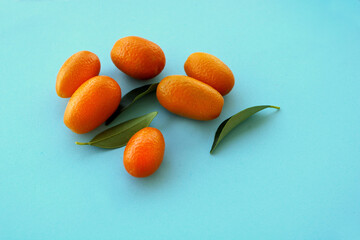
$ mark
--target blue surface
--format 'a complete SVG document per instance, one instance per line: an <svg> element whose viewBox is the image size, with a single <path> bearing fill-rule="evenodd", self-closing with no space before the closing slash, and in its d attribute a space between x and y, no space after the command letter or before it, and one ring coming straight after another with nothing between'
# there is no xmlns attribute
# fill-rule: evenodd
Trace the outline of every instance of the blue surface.
<svg viewBox="0 0 360 240"><path fill-rule="evenodd" d="M1 132L0 145L0 239L291 239L360 239L360 110L360 0L252 1L110 1L8 1L0 0L0 113ZM88 50L97 54L102 62L101 74L110 76L118 81L124 93L145 83L127 77L114 67L110 58L110 50L117 39L129 35L138 35L153 41L161 46L167 56L167 64L163 72L149 83L158 81L167 75L184 74L183 65L188 55L197 51L212 53L229 65L236 77L236 84L232 92L226 97L223 112L218 119L208 122L198 122L173 115L161 107L154 96L149 96L123 113L118 122L153 111L160 111L152 125L163 132L166 142L166 151L163 164L155 175L145 179L136 179L127 174L121 161L124 149L104 150L88 146L76 146L74 141L87 141L106 127L101 127L86 135L76 135L66 128L62 118L68 99L60 99L55 92L55 81L58 70L69 56L80 50ZM244 108L262 104L281 105L281 110L266 109L230 134L219 146L212 156L209 152L216 128L226 118Z"/></svg>

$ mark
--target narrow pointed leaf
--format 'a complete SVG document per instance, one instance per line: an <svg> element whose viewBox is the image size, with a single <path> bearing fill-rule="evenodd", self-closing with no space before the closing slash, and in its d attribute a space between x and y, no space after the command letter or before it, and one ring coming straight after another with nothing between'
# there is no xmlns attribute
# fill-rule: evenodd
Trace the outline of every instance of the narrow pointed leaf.
<svg viewBox="0 0 360 240"><path fill-rule="evenodd" d="M144 115L140 117L129 120L119 124L104 131L95 136L90 142L84 143L76 142L76 144L81 145L91 145L102 148L119 148L125 146L131 137L137 132L143 128L148 127L157 114L157 112L151 112L151 113Z"/></svg>
<svg viewBox="0 0 360 240"><path fill-rule="evenodd" d="M212 153L222 139L234 128L238 125L243 122L251 116L260 111L267 108L271 108L280 109L280 107L268 105L262 105L260 106L256 106L245 109L236 114L222 122L218 128L215 134L214 140L210 153Z"/></svg>
<svg viewBox="0 0 360 240"><path fill-rule="evenodd" d="M105 125L108 125L119 116L119 114L123 112L124 111L136 101L138 100L149 93L153 92L156 90L158 83L153 83L155 84L150 84L142 86L143 87L136 88L132 90L122 97L120 104L116 111L106 120Z"/></svg>

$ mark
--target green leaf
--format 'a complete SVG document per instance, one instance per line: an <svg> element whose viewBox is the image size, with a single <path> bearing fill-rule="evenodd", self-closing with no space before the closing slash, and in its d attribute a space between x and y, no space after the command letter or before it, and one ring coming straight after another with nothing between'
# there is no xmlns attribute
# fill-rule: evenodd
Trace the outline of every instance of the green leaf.
<svg viewBox="0 0 360 240"><path fill-rule="evenodd" d="M256 106L245 109L227 119L221 123L217 130L215 134L214 140L210 153L212 153L222 139L234 128L238 125L243 122L251 116L260 111L267 108L271 108L280 109L280 107L268 105L263 105L261 106Z"/></svg>
<svg viewBox="0 0 360 240"><path fill-rule="evenodd" d="M153 83L155 84L149 84L132 90L122 97L120 104L116 111L105 121L105 125L108 125L117 118L119 114L126 110L129 107L135 102L141 98L149 93L153 92L156 90L158 83Z"/></svg>
<svg viewBox="0 0 360 240"><path fill-rule="evenodd" d="M95 136L92 140L86 143L74 142L79 145L91 145L102 148L119 148L125 146L129 140L135 133L144 128L149 126L153 119L154 119L158 112L151 112L151 113L144 115L140 117L129 120L119 124L104 131Z"/></svg>

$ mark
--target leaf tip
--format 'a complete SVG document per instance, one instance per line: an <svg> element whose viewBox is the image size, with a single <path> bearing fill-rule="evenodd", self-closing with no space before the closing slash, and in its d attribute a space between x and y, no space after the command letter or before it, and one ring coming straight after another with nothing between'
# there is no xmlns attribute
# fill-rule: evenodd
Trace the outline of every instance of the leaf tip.
<svg viewBox="0 0 360 240"><path fill-rule="evenodd" d="M148 115L152 117L153 120L158 114L158 113L159 112L155 111L148 114Z"/></svg>
<svg viewBox="0 0 360 240"><path fill-rule="evenodd" d="M210 154L213 154L214 151L217 146L217 143L214 143L212 147L211 146Z"/></svg>

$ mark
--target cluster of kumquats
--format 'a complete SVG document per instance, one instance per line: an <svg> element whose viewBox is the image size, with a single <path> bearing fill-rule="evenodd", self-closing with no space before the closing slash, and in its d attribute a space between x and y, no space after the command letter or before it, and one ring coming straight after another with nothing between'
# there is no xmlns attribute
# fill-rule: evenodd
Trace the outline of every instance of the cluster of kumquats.
<svg viewBox="0 0 360 240"><path fill-rule="evenodd" d="M56 82L56 93L63 98L70 98L64 114L64 124L75 133L82 134L91 131L99 126L114 113L121 101L121 88L115 80L107 76L98 76L100 69L100 60L94 53L87 51L81 51L68 58L59 71ZM234 76L231 70L219 59L211 54L198 52L190 55L183 66L187 76L179 75L168 76L161 80L156 91L157 98L161 105L171 112L181 116L198 120L209 120L217 118L221 113L224 102L223 96L229 93L234 85ZM136 79L145 80L153 78L163 70L166 62L164 53L158 45L141 37L131 36L118 39L111 51L111 58L116 67L126 74ZM123 159L126 170L134 177L146 177L154 173L159 167L164 156L165 142L162 134L157 128L147 127L142 129L132 136L126 146Z"/></svg>

